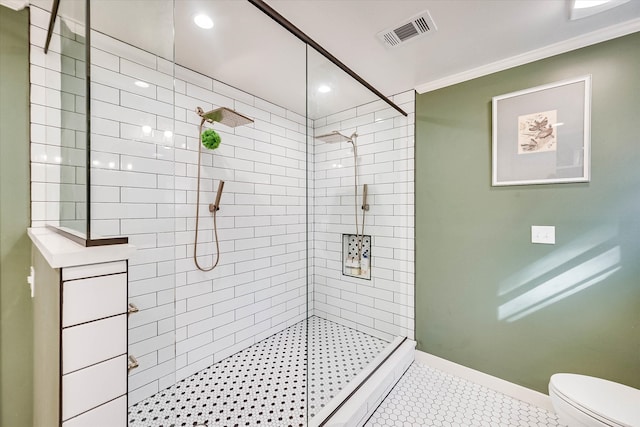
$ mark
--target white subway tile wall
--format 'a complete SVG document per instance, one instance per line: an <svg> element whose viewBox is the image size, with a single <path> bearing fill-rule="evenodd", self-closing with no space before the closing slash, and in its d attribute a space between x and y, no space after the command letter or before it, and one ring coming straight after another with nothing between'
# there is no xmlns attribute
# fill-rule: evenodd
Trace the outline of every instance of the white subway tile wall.
<svg viewBox="0 0 640 427"><path fill-rule="evenodd" d="M276 113L255 107L256 98L205 76L175 65L176 94L172 94L174 68L161 59L101 35L94 39L94 50L100 60L92 66L93 83L107 89L93 94L92 117L118 123L117 131L94 132L92 184L92 230L105 236L125 235L140 249L130 262L131 271L129 297L141 310L130 319L130 352L139 358L140 366L129 378L130 403L134 403L299 321L306 317L305 294L305 183L306 131L303 117L281 110ZM233 129L216 123L213 127L221 134L223 144L215 151L202 153L199 262L205 266L211 265L215 252L212 218L207 207L215 198L219 180L225 180L225 185L217 221L221 255L218 267L210 273L197 270L192 259L195 227L199 116L194 111L199 105L206 111L221 106L229 107L254 119L255 124ZM149 86L141 89L135 82L145 82Z"/></svg>
<svg viewBox="0 0 640 427"><path fill-rule="evenodd" d="M314 314L386 340L398 335L413 336L413 91L393 97L410 115L406 119L379 101L307 123L305 117L99 33L92 32L91 137L92 156L91 235L128 237L139 250L129 263L129 298L141 311L129 317L129 352L137 357L140 366L129 375L129 404L134 404L166 387L306 318L308 302ZM54 37L49 56L42 51L49 13L32 6L32 204L34 212L32 226L38 227L59 219L59 187L62 181L81 187L85 176L74 169L81 164L83 133L74 134L79 152L69 164L54 161L64 135L59 126L66 95L62 89L60 37ZM373 236L372 281L341 276L341 234L354 232L352 155L347 146L320 145L316 140L307 154L307 134L331 130L358 131L360 182L370 184L365 233ZM207 207L215 198L219 180L226 180L217 222L221 253L219 267L208 273L197 270L192 259L195 223L199 117L194 112L199 105L206 111L223 105L255 119L254 124L233 129L216 123L223 144L213 153L202 153L199 262L210 266L215 253L213 221ZM314 223L308 262L314 291L307 293L307 207ZM75 102L79 113L83 102Z"/></svg>
<svg viewBox="0 0 640 427"><path fill-rule="evenodd" d="M368 184L368 202L370 210L366 212L364 234L372 236L371 263L371 281L342 275L342 234L356 234L354 203L354 159L352 145L348 143L328 144L314 139L313 210L313 314L388 341L398 336L414 337L414 91L407 91L390 98L408 114L407 118L380 100L313 121L315 136L338 131L348 136L356 132L358 179L358 233L362 233L362 185Z"/></svg>
<svg viewBox="0 0 640 427"><path fill-rule="evenodd" d="M31 162L32 226L39 227L48 224L85 230L86 192L84 184L86 180L85 145L86 147L84 58L83 37L84 27L75 23L60 19L56 23L48 55L43 51L49 20L49 13L32 6L30 33Z"/></svg>
<svg viewBox="0 0 640 427"><path fill-rule="evenodd" d="M305 118L182 67L175 66L176 92L174 97L174 66L165 60L96 32L92 36L92 189L91 236L127 236L139 250L130 261L129 298L141 310L129 318L129 352L137 357L141 366L129 376L130 404L135 402L306 318L306 244L306 135ZM48 56L41 51L49 15L35 6L32 10L33 45L32 54L33 81L32 144L34 171L34 226L43 226L48 219L45 210L59 193L61 165L54 160L60 149L60 93L60 59L52 61L57 40ZM222 137L222 145L214 154L203 152L199 261L209 266L215 252L212 218L207 205L214 200L219 179L226 181L217 219L221 254L219 267L208 273L197 271L192 258L194 240L199 118L194 112L197 105L207 110L225 105L255 119L255 125L233 129L218 124L214 125ZM47 84L46 75L57 77Z"/></svg>

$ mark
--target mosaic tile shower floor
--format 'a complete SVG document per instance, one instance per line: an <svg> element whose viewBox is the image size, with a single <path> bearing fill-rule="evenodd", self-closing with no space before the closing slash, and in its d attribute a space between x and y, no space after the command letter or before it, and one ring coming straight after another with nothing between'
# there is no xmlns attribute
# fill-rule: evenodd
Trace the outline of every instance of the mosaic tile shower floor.
<svg viewBox="0 0 640 427"><path fill-rule="evenodd" d="M414 362L364 426L369 427L420 427L424 426L465 427L485 426L498 427L537 427L560 426L556 415L545 410L528 404L466 380L443 372L420 363Z"/></svg>
<svg viewBox="0 0 640 427"><path fill-rule="evenodd" d="M305 426L306 386L306 322L300 322L210 367L191 376L129 408L129 427L230 426ZM387 342L357 331L317 317L311 317L309 321L309 410L311 417L379 353L387 346Z"/></svg>

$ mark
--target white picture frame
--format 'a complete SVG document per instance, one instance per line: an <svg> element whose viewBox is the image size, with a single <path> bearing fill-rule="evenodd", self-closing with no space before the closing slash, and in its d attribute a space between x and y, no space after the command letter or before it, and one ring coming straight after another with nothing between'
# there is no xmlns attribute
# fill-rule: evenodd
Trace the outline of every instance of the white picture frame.
<svg viewBox="0 0 640 427"><path fill-rule="evenodd" d="M591 103L591 74L501 95L492 98L492 186L501 186L590 182L590 131Z"/></svg>

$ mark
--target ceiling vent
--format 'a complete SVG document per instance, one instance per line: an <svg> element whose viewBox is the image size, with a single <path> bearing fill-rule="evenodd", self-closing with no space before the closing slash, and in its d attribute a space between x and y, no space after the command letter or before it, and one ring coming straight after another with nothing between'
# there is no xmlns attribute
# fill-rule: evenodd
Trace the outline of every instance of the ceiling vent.
<svg viewBox="0 0 640 427"><path fill-rule="evenodd" d="M438 30L428 11L425 11L389 29L377 33L377 37L388 47L395 47L411 40L413 40Z"/></svg>

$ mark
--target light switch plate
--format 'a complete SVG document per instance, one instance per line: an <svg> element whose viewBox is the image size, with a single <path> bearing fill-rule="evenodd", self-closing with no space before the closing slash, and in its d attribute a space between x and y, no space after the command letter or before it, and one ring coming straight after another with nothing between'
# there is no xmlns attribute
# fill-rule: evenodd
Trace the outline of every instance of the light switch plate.
<svg viewBox="0 0 640 427"><path fill-rule="evenodd" d="M548 244L555 244L555 226L531 226L531 243Z"/></svg>

